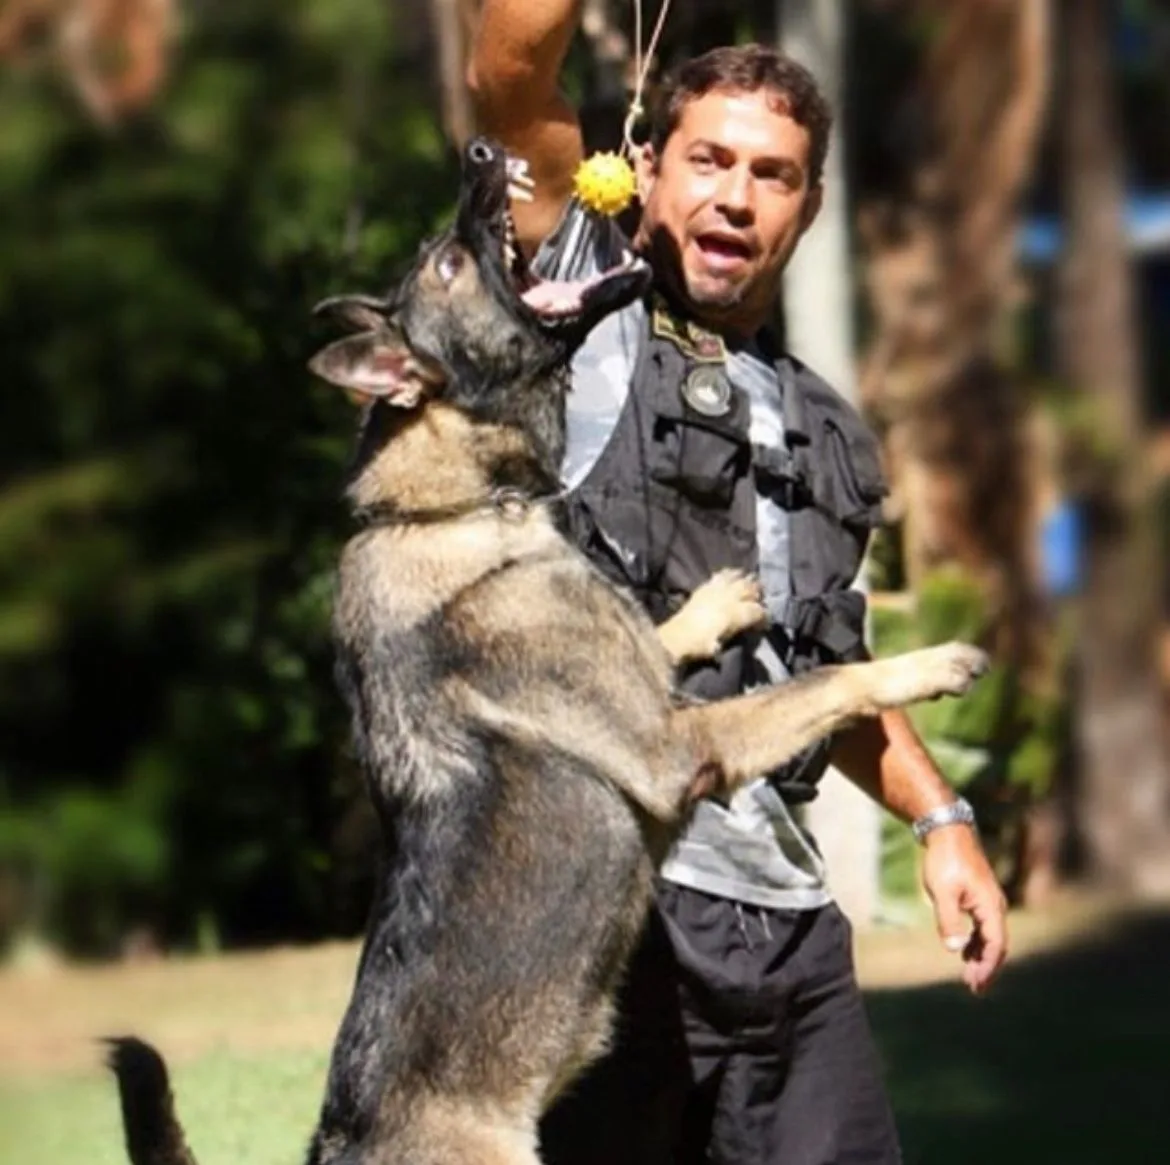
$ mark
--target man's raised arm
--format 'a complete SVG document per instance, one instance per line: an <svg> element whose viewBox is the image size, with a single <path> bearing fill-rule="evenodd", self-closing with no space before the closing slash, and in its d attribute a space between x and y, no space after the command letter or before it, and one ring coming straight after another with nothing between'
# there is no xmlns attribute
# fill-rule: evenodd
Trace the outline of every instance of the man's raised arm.
<svg viewBox="0 0 1170 1165"><path fill-rule="evenodd" d="M480 132L496 140L512 154L526 160L535 186L533 202L513 202L513 214L520 243L530 253L557 223L571 191L573 175L584 151L577 114L559 88L560 73L581 16L581 0L483 0L467 74Z"/></svg>

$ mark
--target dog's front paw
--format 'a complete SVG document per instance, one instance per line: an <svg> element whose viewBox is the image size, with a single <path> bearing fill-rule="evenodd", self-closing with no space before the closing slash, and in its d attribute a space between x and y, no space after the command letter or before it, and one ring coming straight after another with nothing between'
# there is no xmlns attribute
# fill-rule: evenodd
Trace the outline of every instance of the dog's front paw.
<svg viewBox="0 0 1170 1165"><path fill-rule="evenodd" d="M968 692L977 680L990 671L991 661L986 652L972 645L959 642L952 642L931 650L938 651L938 695L960 696Z"/></svg>
<svg viewBox="0 0 1170 1165"><path fill-rule="evenodd" d="M677 659L699 659L715 657L726 642L747 629L767 623L767 613L763 603L762 589L757 579L738 570L726 569L718 572L695 590L684 605L662 629L668 631L667 638Z"/></svg>
<svg viewBox="0 0 1170 1165"><path fill-rule="evenodd" d="M876 691L878 707L893 708L946 696L960 696L969 691L977 679L990 669L990 659L985 652L969 644L954 642L915 651L878 661L875 665L878 669Z"/></svg>
<svg viewBox="0 0 1170 1165"><path fill-rule="evenodd" d="M705 618L714 632L719 645L744 631L764 624L767 620L767 612L763 602L763 589L758 579L739 570L727 569L718 572L692 594L690 602L696 604L700 619Z"/></svg>
<svg viewBox="0 0 1170 1165"><path fill-rule="evenodd" d="M979 678L986 674L990 668L990 659L986 652L968 643L953 642L915 652L912 657L921 671L920 678L925 692L920 698L937 698L943 696L961 696L968 692Z"/></svg>

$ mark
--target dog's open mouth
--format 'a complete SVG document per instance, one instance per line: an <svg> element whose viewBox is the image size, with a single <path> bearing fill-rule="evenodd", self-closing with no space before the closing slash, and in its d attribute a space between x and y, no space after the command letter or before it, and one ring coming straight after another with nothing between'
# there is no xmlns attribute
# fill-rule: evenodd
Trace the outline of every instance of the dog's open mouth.
<svg viewBox="0 0 1170 1165"><path fill-rule="evenodd" d="M513 290L521 302L543 322L552 325L577 321L596 297L602 295L606 288L621 277L648 271L647 265L627 248L619 264L587 279L569 281L542 278L532 270L517 241L515 224L511 213L509 201L506 197L501 210L502 222L502 259ZM527 173L527 165L521 160L508 157L506 167L508 196L512 199L530 200L532 185Z"/></svg>

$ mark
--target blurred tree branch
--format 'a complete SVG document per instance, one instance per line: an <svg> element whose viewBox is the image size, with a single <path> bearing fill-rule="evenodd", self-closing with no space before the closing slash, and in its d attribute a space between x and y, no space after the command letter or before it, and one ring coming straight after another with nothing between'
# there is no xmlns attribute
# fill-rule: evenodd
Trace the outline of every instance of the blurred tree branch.
<svg viewBox="0 0 1170 1165"><path fill-rule="evenodd" d="M123 117L149 105L166 79L169 52L176 16L174 0L8 0L0 14L0 58L15 62L33 57L42 38L51 46L51 53L75 89L89 113L101 124L111 125Z"/></svg>

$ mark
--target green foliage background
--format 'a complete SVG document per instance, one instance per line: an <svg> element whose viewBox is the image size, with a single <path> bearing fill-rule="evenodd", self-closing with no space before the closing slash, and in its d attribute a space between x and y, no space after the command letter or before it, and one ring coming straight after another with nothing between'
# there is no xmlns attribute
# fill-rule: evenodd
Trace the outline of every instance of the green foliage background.
<svg viewBox="0 0 1170 1165"><path fill-rule="evenodd" d="M331 572L346 522L339 500L353 424L351 405L307 374L304 361L323 337L309 318L313 302L339 288L380 290L448 211L455 169L435 119L426 71L395 45L412 43L380 0L214 2L192 8L166 92L148 115L108 133L87 122L58 78L35 68L0 73L0 340L5 382L0 413L0 942L33 928L77 951L108 952L132 916L178 944L326 933L354 924L324 901L353 782L344 765L345 728L332 682L327 627Z"/></svg>
<svg viewBox="0 0 1170 1165"><path fill-rule="evenodd" d="M1022 876L1022 826L1026 812L1049 793L1068 746L1070 705L1061 678L1068 661L1070 620L1056 618L1051 632L1049 676L1023 675L1020 668L998 660L967 696L911 706L907 713L949 783L971 801L979 822L983 842L999 878L1011 895ZM954 640L987 644L989 621L986 601L976 581L957 568L939 569L925 579L908 607L876 607L871 610L870 638L876 655L887 656ZM906 827L887 814L883 820L882 888L888 902L895 905L920 898L917 846Z"/></svg>

